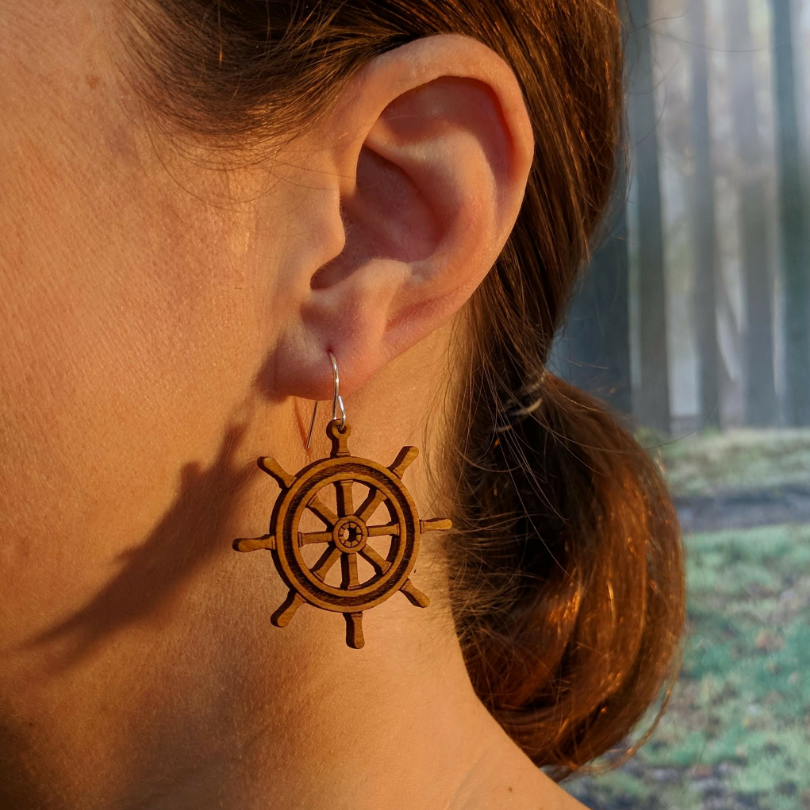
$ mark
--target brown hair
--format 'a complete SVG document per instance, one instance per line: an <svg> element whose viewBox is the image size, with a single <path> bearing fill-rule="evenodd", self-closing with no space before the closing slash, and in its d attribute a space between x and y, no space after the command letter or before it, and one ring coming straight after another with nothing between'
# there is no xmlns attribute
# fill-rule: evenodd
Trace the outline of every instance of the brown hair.
<svg viewBox="0 0 810 810"><path fill-rule="evenodd" d="M456 530L444 548L450 565L453 612L473 685L489 710L532 759L558 780L621 743L668 683L663 709L679 666L684 614L683 554L676 514L656 465L599 402L544 370L547 356L610 194L623 133L621 25L614 1L598 0L338 0L253 2L242 0L125 0L125 44L132 68L128 76L161 122L249 156L253 147L295 136L329 109L348 79L374 56L416 38L443 33L466 34L488 45L511 65L521 85L538 144L521 213L500 258L471 298L459 323L454 359L462 375L452 402L451 433L443 476L457 483L450 508Z"/></svg>

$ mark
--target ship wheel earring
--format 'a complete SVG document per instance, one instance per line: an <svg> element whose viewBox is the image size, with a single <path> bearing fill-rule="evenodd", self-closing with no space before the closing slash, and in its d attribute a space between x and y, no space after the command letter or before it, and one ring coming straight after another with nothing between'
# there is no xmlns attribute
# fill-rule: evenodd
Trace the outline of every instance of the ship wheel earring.
<svg viewBox="0 0 810 810"><path fill-rule="evenodd" d="M452 528L450 519L419 520L416 506L400 478L419 453L417 447L404 446L389 467L350 454L347 441L351 433L339 387L339 378L336 357L330 352L334 381L333 412L325 430L332 443L331 455L308 464L294 476L287 473L273 457L260 457L257 464L278 482L282 490L273 508L268 535L234 540L233 547L237 551L271 550L278 572L290 589L287 598L270 619L278 627L286 626L303 602L328 611L343 613L346 621L348 646L359 649L364 645L362 613L401 591L414 606L427 607L430 599L412 584L409 577L416 560L422 533ZM321 531L302 531L299 524L309 510L325 524ZM342 579L340 585L326 583L326 576L339 560ZM357 558L361 557L375 572L369 577L361 576ZM334 487L336 512L321 498ZM355 507L353 493L355 484L368 491ZM310 444L318 404L316 400L306 447ZM387 552L379 554L374 545L384 542L389 537ZM382 504L388 516L381 522L374 517ZM313 545L323 552L314 562ZM339 403L341 418L336 417Z"/></svg>

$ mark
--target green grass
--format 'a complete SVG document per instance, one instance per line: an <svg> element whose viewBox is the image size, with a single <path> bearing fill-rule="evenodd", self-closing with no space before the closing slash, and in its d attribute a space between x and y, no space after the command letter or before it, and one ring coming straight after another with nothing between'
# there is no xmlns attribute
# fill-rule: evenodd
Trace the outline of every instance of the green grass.
<svg viewBox="0 0 810 810"><path fill-rule="evenodd" d="M673 439L662 438L648 431L637 433L638 440L657 456L664 467L669 484L675 495L699 495L734 489L777 489L785 484L810 486L810 429L778 429L768 430L734 429L722 433L704 432Z"/></svg>
<svg viewBox="0 0 810 810"><path fill-rule="evenodd" d="M568 781L565 786L593 809L678 810L756 808L763 810L810 810L810 526L782 525L687 536L688 632L683 668L666 713L648 742L629 763L602 776Z"/></svg>

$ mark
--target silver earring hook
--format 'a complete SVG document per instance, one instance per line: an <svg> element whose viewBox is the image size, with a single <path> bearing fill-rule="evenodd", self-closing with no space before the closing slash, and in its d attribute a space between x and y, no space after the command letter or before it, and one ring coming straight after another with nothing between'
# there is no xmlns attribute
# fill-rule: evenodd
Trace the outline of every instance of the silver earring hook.
<svg viewBox="0 0 810 810"><path fill-rule="evenodd" d="M346 423L346 413L344 403L339 391L339 376L336 358L330 350L328 353L332 364L334 383L334 388L332 418L333 420L337 418L337 406L340 405L341 417L340 429L343 430ZM316 417L318 405L318 401L316 399L312 417L306 448L309 449Z"/></svg>

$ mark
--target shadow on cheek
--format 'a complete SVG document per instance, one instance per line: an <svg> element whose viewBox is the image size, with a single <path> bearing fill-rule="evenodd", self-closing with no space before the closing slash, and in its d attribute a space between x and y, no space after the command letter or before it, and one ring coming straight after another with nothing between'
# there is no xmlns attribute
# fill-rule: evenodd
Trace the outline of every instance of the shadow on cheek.
<svg viewBox="0 0 810 810"><path fill-rule="evenodd" d="M223 435L217 458L205 470L196 462L183 466L178 495L166 514L140 545L119 555L120 570L99 593L72 616L23 643L18 649L47 648L48 674L53 675L73 667L111 636L129 625L162 621L178 588L212 557L223 553L223 546L231 550L231 540L223 538L239 489L257 471L254 463L241 468L233 465L233 456L245 431L245 424L232 424ZM126 455L122 452L121 474L126 476Z"/></svg>

